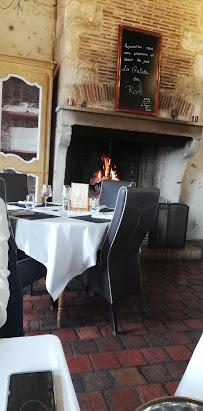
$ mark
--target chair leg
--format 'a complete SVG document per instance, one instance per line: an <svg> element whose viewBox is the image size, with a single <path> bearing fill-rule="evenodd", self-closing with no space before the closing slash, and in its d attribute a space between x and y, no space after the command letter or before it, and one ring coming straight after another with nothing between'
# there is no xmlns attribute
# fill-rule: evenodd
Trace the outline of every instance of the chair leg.
<svg viewBox="0 0 203 411"><path fill-rule="evenodd" d="M63 316L65 303L65 289L60 295L58 299L58 304L57 321L57 325L58 327L62 327Z"/></svg>
<svg viewBox="0 0 203 411"><path fill-rule="evenodd" d="M141 322L143 318L142 299L142 293L141 284L140 277L137 281L136 290L136 301L138 317L138 318Z"/></svg>
<svg viewBox="0 0 203 411"><path fill-rule="evenodd" d="M31 284L27 286L26 289L26 293L28 296L32 296L33 294L33 284Z"/></svg>
<svg viewBox="0 0 203 411"><path fill-rule="evenodd" d="M112 333L115 335L116 335L118 331L117 326L117 319L115 310L115 306L114 303L109 303L110 320L112 329Z"/></svg>

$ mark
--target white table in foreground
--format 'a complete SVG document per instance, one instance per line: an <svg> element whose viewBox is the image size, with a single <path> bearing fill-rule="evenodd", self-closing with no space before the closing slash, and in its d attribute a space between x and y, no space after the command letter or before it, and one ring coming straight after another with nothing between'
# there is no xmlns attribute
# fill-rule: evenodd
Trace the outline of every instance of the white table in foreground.
<svg viewBox="0 0 203 411"><path fill-rule="evenodd" d="M47 269L46 284L47 290L55 301L63 291L68 283L76 276L83 273L87 269L96 264L97 254L98 249L110 223L111 222L96 223L65 217L49 218L48 212L46 219L31 220L20 218L17 219L15 237L18 248L25 252L27 255L44 264ZM72 211L70 215L76 215ZM80 213L81 216L86 213Z"/></svg>
<svg viewBox="0 0 203 411"><path fill-rule="evenodd" d="M49 370L53 371L56 390L57 411L80 411L73 385L65 358L60 340L55 335L43 335L41 336L19 337L4 339L0 339L0 408L2 411L6 410L6 406L8 387L8 377L12 373Z"/></svg>
<svg viewBox="0 0 203 411"><path fill-rule="evenodd" d="M203 400L203 335L202 335L195 349L186 369L175 393L175 396L183 396L201 400Z"/></svg>

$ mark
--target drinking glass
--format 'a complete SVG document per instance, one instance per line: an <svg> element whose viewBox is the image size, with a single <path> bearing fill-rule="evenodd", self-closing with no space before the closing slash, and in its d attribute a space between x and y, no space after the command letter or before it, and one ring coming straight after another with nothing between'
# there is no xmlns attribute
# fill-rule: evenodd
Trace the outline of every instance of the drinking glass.
<svg viewBox="0 0 203 411"><path fill-rule="evenodd" d="M42 188L41 189L41 194L43 198L44 196L45 204L45 211L46 209L47 199L51 197L52 195L52 190L51 185L49 185L43 184Z"/></svg>
<svg viewBox="0 0 203 411"><path fill-rule="evenodd" d="M34 196L32 195L28 195L26 196L25 205L26 209L32 209L34 206Z"/></svg>
<svg viewBox="0 0 203 411"><path fill-rule="evenodd" d="M99 198L95 198L97 197L93 198L90 198L89 201L89 205L90 211L95 212L93 211L98 211L99 209Z"/></svg>
<svg viewBox="0 0 203 411"><path fill-rule="evenodd" d="M70 200L71 188L69 185L63 185L61 192L61 198L62 202L64 201L68 201Z"/></svg>
<svg viewBox="0 0 203 411"><path fill-rule="evenodd" d="M61 192L62 209L62 213L65 215L70 207L69 208L70 201L71 191L71 187L68 185L63 185Z"/></svg>

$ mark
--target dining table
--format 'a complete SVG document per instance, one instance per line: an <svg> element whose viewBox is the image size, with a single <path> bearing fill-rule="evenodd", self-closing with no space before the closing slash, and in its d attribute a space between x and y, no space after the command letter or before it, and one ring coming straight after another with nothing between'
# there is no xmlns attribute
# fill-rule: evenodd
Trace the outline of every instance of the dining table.
<svg viewBox="0 0 203 411"><path fill-rule="evenodd" d="M29 256L43 264L47 270L45 284L48 292L54 301L58 299L57 325L61 327L64 302L65 288L71 280L96 264L98 251L101 246L110 225L113 213L108 214L104 213L72 210L68 210L65 216L61 214L60 207L50 207L46 210L41 207L37 207L30 210L23 209L15 205L8 205L8 211L14 232L17 247Z"/></svg>

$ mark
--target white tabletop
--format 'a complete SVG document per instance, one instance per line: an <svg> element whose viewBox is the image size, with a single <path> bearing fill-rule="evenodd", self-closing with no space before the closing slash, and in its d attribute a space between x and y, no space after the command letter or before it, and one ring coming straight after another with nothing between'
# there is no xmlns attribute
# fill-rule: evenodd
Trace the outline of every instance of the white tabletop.
<svg viewBox="0 0 203 411"><path fill-rule="evenodd" d="M44 371L51 370L53 373L56 392L57 411L65 411L69 410L74 411L80 411L78 403L70 375L61 344L59 338L53 335L43 335L41 336L19 337L4 339L0 339L0 410L5 411L6 409L9 377L10 373Z"/></svg>
<svg viewBox="0 0 203 411"><path fill-rule="evenodd" d="M174 396L183 396L192 398L200 400L203 400L203 335L202 335L195 349L181 380Z"/></svg>
<svg viewBox="0 0 203 411"><path fill-rule="evenodd" d="M15 237L18 248L22 250L29 256L45 265L47 269L46 284L47 290L55 301L62 292L71 279L78 275L82 274L86 269L96 264L97 252L109 225L107 222L95 223L79 220L68 217L59 217L57 218L51 218L35 220L30 220L21 218L17 219ZM69 215L76 215L75 211L70 211ZM36 209L36 211L44 212L44 209ZM46 213L54 214L53 210ZM80 215L87 214L80 212Z"/></svg>

